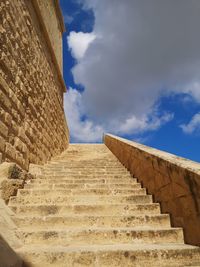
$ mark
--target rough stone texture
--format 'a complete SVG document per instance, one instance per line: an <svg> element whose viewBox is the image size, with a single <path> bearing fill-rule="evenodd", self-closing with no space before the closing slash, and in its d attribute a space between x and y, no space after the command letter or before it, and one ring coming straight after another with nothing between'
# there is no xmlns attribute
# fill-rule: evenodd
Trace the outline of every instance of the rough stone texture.
<svg viewBox="0 0 200 267"><path fill-rule="evenodd" d="M130 174L104 144L93 145L81 144L70 145L66 151L38 169L38 173L35 179L18 191L17 197L10 197L9 205L15 213L14 220L18 228L17 235L23 243L22 247L16 250L25 261L27 267L67 267L89 266L94 267L122 267L126 266L133 267L166 267L170 266L177 267L183 267L192 264L200 267L200 248L184 244L182 228L172 228L170 224L170 217L165 214L161 214L159 204L153 202L151 196L146 194L145 188L141 188L141 184L134 178ZM33 170L37 174L37 165Z"/></svg>
<svg viewBox="0 0 200 267"><path fill-rule="evenodd" d="M55 63L55 57L50 46L55 47L51 42L51 37L47 39L48 29L45 29L42 17L38 17L35 7L37 1L19 0L14 1L10 0L1 0L0 3L0 152L2 155L2 160L14 162L24 169L28 169L30 163L39 164L43 164L53 156L60 154L63 150L67 148L69 141L69 135L63 109L63 82ZM53 27L49 37L55 33L55 44L60 37L60 32L56 33L57 27ZM52 10L52 20L55 21L55 12ZM59 50L59 44L55 51ZM48 15L50 8L45 14Z"/></svg>
<svg viewBox="0 0 200 267"><path fill-rule="evenodd" d="M18 188L19 189L25 188L24 187L24 185L26 181L29 181L35 177L31 174L26 172L21 169L14 163L11 163L5 162L1 164L0 165L0 197L7 203L10 197L12 196L16 196Z"/></svg>
<svg viewBox="0 0 200 267"><path fill-rule="evenodd" d="M184 228L185 240L187 244L200 245L200 164L189 160L184 159L168 153L157 150L152 148L111 135L105 135L104 140L105 144L128 170L147 188L149 194L153 194L155 202L160 202L162 211L162 212L171 214L171 221L173 226Z"/></svg>
<svg viewBox="0 0 200 267"><path fill-rule="evenodd" d="M61 71L61 73L63 68L62 47L62 33L64 29L64 24L60 15L59 9L58 0L34 0L36 1L39 8L45 25L48 33L49 37L51 43L58 63Z"/></svg>

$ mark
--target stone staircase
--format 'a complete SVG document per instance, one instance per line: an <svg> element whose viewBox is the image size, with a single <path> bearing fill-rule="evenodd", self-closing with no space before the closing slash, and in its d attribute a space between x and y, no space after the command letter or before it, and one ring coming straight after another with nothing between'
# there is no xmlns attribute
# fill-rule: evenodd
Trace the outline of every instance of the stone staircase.
<svg viewBox="0 0 200 267"><path fill-rule="evenodd" d="M24 245L17 251L25 261L27 266L47 267L52 266L66 267L91 266L99 267L136 266L174 266L200 266L200 248L184 244L182 228L171 228L169 215L160 213L160 208L158 204L152 202L152 196L148 195L136 178L132 178L130 174L104 145L85 145L71 145L63 154L41 168L40 173L24 189L18 190L17 196L10 198L9 205L16 214L14 219L19 229L17 233Z"/></svg>

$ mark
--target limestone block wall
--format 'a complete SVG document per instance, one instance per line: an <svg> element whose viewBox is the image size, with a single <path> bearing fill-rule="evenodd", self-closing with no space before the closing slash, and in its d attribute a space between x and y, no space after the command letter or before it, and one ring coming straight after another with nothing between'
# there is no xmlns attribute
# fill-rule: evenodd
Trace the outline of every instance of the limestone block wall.
<svg viewBox="0 0 200 267"><path fill-rule="evenodd" d="M67 148L69 141L69 136L68 129L64 114L63 105L63 94L65 87L59 67L62 53L59 41L56 49L55 45L61 37L61 30L55 22L56 11L54 9L53 0L46 0L42 1L32 0L1 0L0 3L0 154L2 154L2 161L11 161L16 163L24 169L28 169L29 163L40 164L44 163L52 157L60 153ZM47 13L51 11L53 15L48 18L54 18L49 23L55 24L52 29L51 34L45 24L45 19L38 3L45 3L49 2L49 7ZM53 36L53 31L56 36L53 43L50 36ZM56 56L59 49L60 56Z"/></svg>
<svg viewBox="0 0 200 267"><path fill-rule="evenodd" d="M162 211L164 213L169 213L171 217L172 226L179 227L183 227L186 243L196 245L200 245L200 164L186 159L181 158L171 154L133 142L111 135L104 135L104 141L106 145L127 169L131 172L133 176L138 178L138 179L148 191L148 193L153 195L155 202L160 202Z"/></svg>
<svg viewBox="0 0 200 267"><path fill-rule="evenodd" d="M59 67L62 73L63 64L62 51L62 31L63 33L65 27L63 22L61 12L60 14L59 4L58 0L34 0L33 3L36 9L38 9L41 13L43 23L44 23L48 33L48 36L55 54Z"/></svg>

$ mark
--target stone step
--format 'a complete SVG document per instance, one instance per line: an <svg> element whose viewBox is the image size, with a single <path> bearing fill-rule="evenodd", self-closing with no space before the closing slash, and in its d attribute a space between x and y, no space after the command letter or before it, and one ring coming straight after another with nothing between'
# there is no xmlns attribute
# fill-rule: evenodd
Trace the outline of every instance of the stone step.
<svg viewBox="0 0 200 267"><path fill-rule="evenodd" d="M169 215L159 215L136 215L132 216L128 215L120 216L108 216L103 215L99 216L89 216L81 215L83 216L78 215L70 216L45 216L41 217L23 216L16 216L14 219L15 224L22 229L28 228L33 230L46 229L57 230L62 229L66 229L78 227L98 227L96 228L105 227L145 227L143 228L150 227L156 227L156 229L166 227L170 227Z"/></svg>
<svg viewBox="0 0 200 267"><path fill-rule="evenodd" d="M200 254L200 249L191 246L183 245L183 229L170 227L169 215L160 213L160 205L152 202L152 196L146 194L146 190L137 181L104 145L70 145L69 149L45 165L38 168L38 174L35 179L28 181L24 189L18 190L17 196L10 198L9 206L15 213L13 219L17 227L16 233L24 245L18 252L25 260L25 265L32 267L47 267L51 266L68 267L115 267L119 266L138 267L166 267L171 266L175 267L192 266L198 261Z"/></svg>
<svg viewBox="0 0 200 267"><path fill-rule="evenodd" d="M132 178L133 177L129 174L122 174L124 175L116 174L98 174L100 175L94 174L83 174L73 173L65 174L61 175L56 172L53 174L45 174L37 175L37 178L46 179L54 179L55 177L60 179L61 178L66 178L81 179L85 178L90 179L100 178L113 179L113 178L118 179Z"/></svg>
<svg viewBox="0 0 200 267"><path fill-rule="evenodd" d="M18 196L25 196L29 197L36 196L43 196L47 197L54 196L72 196L77 195L81 196L87 195L85 196L96 195L108 195L112 196L121 195L145 195L146 193L146 189L142 188L136 189L101 189L96 188L92 189L55 189L51 190L47 189L48 190L42 189L19 189L17 195Z"/></svg>
<svg viewBox="0 0 200 267"><path fill-rule="evenodd" d="M72 229L72 228L65 230L25 230L18 230L17 235L24 244L39 244L58 245L62 244L62 246L77 245L84 245L101 244L108 245L122 243L138 244L171 243L177 243L184 244L182 228L165 228L161 229L149 228L144 229L142 228L113 228L96 228L92 227L88 228L81 227L79 230L78 228Z"/></svg>
<svg viewBox="0 0 200 267"><path fill-rule="evenodd" d="M49 215L64 216L69 215L67 216L74 215L87 215L85 216L94 215L99 215L103 216L108 215L130 215L128 216L135 215L156 215L160 214L160 205L156 203L148 204L131 204L127 205L123 204L115 204L97 205L95 202L90 205L82 205L84 204L76 205L63 205L65 204L60 205L56 204L57 205L21 205L13 203L11 208L16 214L34 216L45 216Z"/></svg>
<svg viewBox="0 0 200 267"><path fill-rule="evenodd" d="M84 196L78 195L76 196L50 196L52 197L44 196L18 196L10 197L9 204L9 206L16 205L39 204L43 205L44 204L63 204L61 203L70 204L89 204L93 203L98 204L105 204L103 205L110 204L141 204L152 203L152 196L150 195L134 195L108 196L94 195Z"/></svg>
<svg viewBox="0 0 200 267"><path fill-rule="evenodd" d="M71 164L62 163L61 161L61 163L53 164L54 163L48 164L41 166L41 168L53 168L60 169L64 168L73 169L89 169L89 168L97 170L106 169L111 169L109 170L118 169L122 169L126 170L126 167L122 165L122 164L118 162L117 164L110 163L106 164L92 164L84 163L78 164L77 162L73 164L69 165Z"/></svg>
<svg viewBox="0 0 200 267"><path fill-rule="evenodd" d="M91 171L91 170L95 172L98 171L103 171L103 172L107 171L111 172L112 171L127 171L127 169L123 166L122 165L116 166L97 166L95 165L91 166L87 165L79 166L76 165L72 166L68 166L70 167L63 165L56 166L52 165L46 165L42 167L42 168L47 171L51 171L53 170L58 171L62 170L63 171L67 170L82 171Z"/></svg>
<svg viewBox="0 0 200 267"><path fill-rule="evenodd" d="M108 174L125 174L129 173L126 169L122 168L123 169L119 168L118 169L114 168L111 170L110 168L106 169L98 168L100 169L84 168L86 169L80 168L81 169L75 168L73 168L57 169L56 170L44 168L43 171L44 173L48 173L50 174L54 172L59 173L75 173L87 174L89 173L94 174L92 173L101 174L103 173Z"/></svg>
<svg viewBox="0 0 200 267"><path fill-rule="evenodd" d="M17 251L26 262L28 266L35 267L39 267L43 266L48 267L64 267L68 266L81 267L133 267L133 266L138 267L183 267L189 265L193 262L199 261L200 255L200 249L192 246L179 244L127 244L118 244L116 245L97 245L93 246L89 245L83 246L71 246L67 247L57 246L37 246L23 247L17 250Z"/></svg>
<svg viewBox="0 0 200 267"><path fill-rule="evenodd" d="M68 158L67 160L65 159L59 159L55 161L55 160L50 161L45 165L63 165L71 167L72 166L101 166L103 168L105 166L115 166L113 165L123 166L116 157L110 160L108 157L104 159L106 160L94 160L88 161L82 160L84 161L77 160L73 160Z"/></svg>
<svg viewBox="0 0 200 267"><path fill-rule="evenodd" d="M112 189L110 190L117 189L137 189L141 188L141 184L140 183L124 184L101 184L97 183L91 184L93 183L83 184L76 184L58 183L53 184L47 183L42 183L42 189L76 189L91 188L95 189L96 188L101 189L99 188L106 189ZM24 186L25 189L41 189L41 183L29 183Z"/></svg>
<svg viewBox="0 0 200 267"><path fill-rule="evenodd" d="M31 183L44 184L53 184L57 183L57 184L61 183L76 184L86 184L90 183L107 184L119 184L123 183L124 184L128 184L130 185L138 182L136 178L115 179L117 178L110 179L106 179L100 178L101 179L91 178L90 179L84 178L80 179L68 178L51 178L51 179L43 177L44 178L38 178L38 177L35 179L33 179L29 182Z"/></svg>
<svg viewBox="0 0 200 267"><path fill-rule="evenodd" d="M75 175L73 176L69 175L61 176L52 176L38 175L36 178L37 180L40 179L53 181L51 180L63 180L61 179L67 180L65 179L70 180L68 179L73 180L103 180L101 179L108 180L116 180L114 181L118 182L126 180L127 182L131 182L134 178L130 176L90 176L82 175L84 176L79 175Z"/></svg>

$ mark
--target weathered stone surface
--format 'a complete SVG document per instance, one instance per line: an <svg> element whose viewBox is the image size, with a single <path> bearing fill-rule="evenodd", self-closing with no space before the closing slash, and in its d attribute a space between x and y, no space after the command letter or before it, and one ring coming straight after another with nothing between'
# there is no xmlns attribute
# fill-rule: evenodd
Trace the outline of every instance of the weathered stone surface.
<svg viewBox="0 0 200 267"><path fill-rule="evenodd" d="M5 162L0 165L0 179L19 179L23 172L22 169L20 169L15 163L11 163Z"/></svg>
<svg viewBox="0 0 200 267"><path fill-rule="evenodd" d="M127 169L146 187L149 193L153 195L155 201L160 201L162 212L166 213L170 213L172 220L172 226L183 227L185 234L185 241L189 244L200 245L200 167L199 163L190 161L165 152L161 151L111 135L105 135L104 141L107 146Z"/></svg>
<svg viewBox="0 0 200 267"><path fill-rule="evenodd" d="M62 75L62 20L59 14L58 3L52 0L34 1L18 0L20 1L2 0L0 3L0 29L1 33L0 46L0 153L2 153L2 160L7 161L14 162L27 171L30 163L39 164L44 163L53 156L57 155L67 148L69 141L69 135L63 108L63 93L64 89Z"/></svg>
<svg viewBox="0 0 200 267"><path fill-rule="evenodd" d="M126 266L164 267L168 266L181 267L191 264L199 263L200 253L200 248L183 244L183 233L181 228L172 228L170 224L170 217L166 214L160 214L159 204L153 203L151 196L147 195L145 188L141 188L141 184L134 178L130 174L114 156L104 144L97 145L78 144L72 145L64 152L43 166L31 165L30 169L37 177L26 185L24 189L19 189L17 196L10 198L9 205L15 213L13 219L18 228L17 235L23 243L22 247L16 250L23 258L28 266L39 267L43 266L64 267L88 266L95 267L117 266L121 267ZM173 188L177 190L182 198L182 189L173 187L166 177L160 188L165 188L166 206L168 205L169 196L173 195ZM170 186L172 195L166 194ZM152 186L155 181L152 176ZM152 164L147 164L149 169ZM195 227L195 232L199 230Z"/></svg>
<svg viewBox="0 0 200 267"><path fill-rule="evenodd" d="M7 203L10 197L16 195L18 189L22 189L24 187L25 181L29 180L29 181L34 178L34 176L18 167L15 163L11 163L5 162L1 164L0 165L0 197Z"/></svg>

